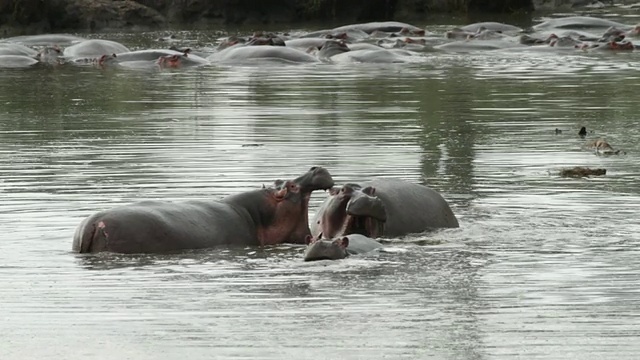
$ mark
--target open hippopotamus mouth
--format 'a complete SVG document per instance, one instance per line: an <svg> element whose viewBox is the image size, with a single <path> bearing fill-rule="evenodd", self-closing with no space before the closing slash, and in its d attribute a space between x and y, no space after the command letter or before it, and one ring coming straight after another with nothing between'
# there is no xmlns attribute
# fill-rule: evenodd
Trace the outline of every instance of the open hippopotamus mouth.
<svg viewBox="0 0 640 360"><path fill-rule="evenodd" d="M347 214L344 220L343 225L339 232L336 236L340 236L352 234L358 234L373 238L381 237L384 229L384 221L368 216L351 215Z"/></svg>
<svg viewBox="0 0 640 360"><path fill-rule="evenodd" d="M347 184L336 196L336 204L325 214L323 235L330 238L338 236L353 234L358 234L374 238L378 237L383 235L384 227L387 218L385 208L383 202L378 198L373 196L375 189L366 188L361 190L357 187L351 184Z"/></svg>

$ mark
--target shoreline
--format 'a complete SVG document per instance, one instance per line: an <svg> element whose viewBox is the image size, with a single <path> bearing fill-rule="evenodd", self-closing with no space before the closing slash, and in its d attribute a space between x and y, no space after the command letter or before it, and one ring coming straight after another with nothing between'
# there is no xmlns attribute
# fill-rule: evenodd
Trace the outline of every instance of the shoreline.
<svg viewBox="0 0 640 360"><path fill-rule="evenodd" d="M596 0L359 0L344 2L334 0L283 0L259 3L252 0L213 0L205 2L194 0L125 0L119 1L101 0L0 0L0 36L4 37L20 35L63 32L149 31L182 28L205 29L250 28L260 29L309 24L325 25L362 23L373 21L400 21L421 24L438 22L438 19L458 19L467 23L503 18L529 25L536 12L578 10L577 6L591 6ZM626 0L618 1L626 5ZM598 1L603 6L608 6Z"/></svg>

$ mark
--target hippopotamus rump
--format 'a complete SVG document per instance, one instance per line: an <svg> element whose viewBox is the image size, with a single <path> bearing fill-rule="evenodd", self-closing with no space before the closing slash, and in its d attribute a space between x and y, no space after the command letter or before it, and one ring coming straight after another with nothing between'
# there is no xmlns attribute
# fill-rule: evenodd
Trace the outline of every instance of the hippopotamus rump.
<svg viewBox="0 0 640 360"><path fill-rule="evenodd" d="M220 245L235 246L260 246L277 244L286 242L303 243L309 234L308 219L308 204L311 192L320 189L327 189L333 187L333 179L326 169L319 167L312 167L309 171L296 179L285 181L279 180L269 187L228 196L218 201L206 200L177 202L147 201L117 207L94 214L82 221L75 233L73 243L73 250L81 253L94 253L106 251L120 253L166 253L189 249L209 248Z"/></svg>
<svg viewBox="0 0 640 360"><path fill-rule="evenodd" d="M437 228L457 228L459 224L449 205L441 195L427 186L412 183L398 179L379 178L372 181L360 184L349 183L338 189L332 189L329 197L320 207L311 224L311 233L314 238L319 237L330 238L357 233L373 238L382 237L396 237Z"/></svg>
<svg viewBox="0 0 640 360"><path fill-rule="evenodd" d="M328 240L329 239L313 239L310 235L307 239L307 247L304 253L304 261L329 260L345 259L347 256L367 253L379 248L383 247L383 245L371 238L358 234L350 234L350 235Z"/></svg>

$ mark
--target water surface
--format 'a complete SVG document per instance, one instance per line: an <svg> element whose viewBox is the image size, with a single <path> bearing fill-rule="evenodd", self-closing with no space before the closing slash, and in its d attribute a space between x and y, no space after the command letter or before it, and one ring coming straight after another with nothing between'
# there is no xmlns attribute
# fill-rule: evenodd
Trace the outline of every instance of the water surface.
<svg viewBox="0 0 640 360"><path fill-rule="evenodd" d="M128 71L119 69L69 68L0 71L0 288L2 359L379 359L609 359L635 359L638 352L640 253L638 249L639 174L638 71L637 54L590 56L425 54L426 61L408 65L211 66L185 71ZM218 249L168 256L74 255L70 250L73 231L82 219L95 211L144 199L174 200L215 198L255 188L274 179L297 176L315 164L329 168L337 183L364 181L380 175L425 183L444 194L459 219L461 228L385 241L393 251L330 262L303 263L300 247ZM581 125L592 131L587 138L604 137L627 155L604 157L582 149L577 133ZM572 166L606 167L606 177L583 179L559 178L558 170ZM312 214L327 194L315 193L310 204ZM142 42L136 34L124 34L131 43Z"/></svg>

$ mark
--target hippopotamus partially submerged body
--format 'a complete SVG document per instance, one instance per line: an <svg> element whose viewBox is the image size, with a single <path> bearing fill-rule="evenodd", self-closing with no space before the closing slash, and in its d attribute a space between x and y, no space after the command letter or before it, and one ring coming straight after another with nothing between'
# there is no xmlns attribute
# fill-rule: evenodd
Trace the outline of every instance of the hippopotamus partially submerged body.
<svg viewBox="0 0 640 360"><path fill-rule="evenodd" d="M129 52L128 48L120 43L108 40L96 39L89 40L86 40L65 48L63 53L65 57L70 58L97 57L107 54L116 54Z"/></svg>
<svg viewBox="0 0 640 360"><path fill-rule="evenodd" d="M589 149L595 151L596 154L601 155L614 155L625 154L625 152L620 150L621 149L616 150L606 141L603 139L597 139L592 141L588 141L584 146L584 148Z"/></svg>
<svg viewBox="0 0 640 360"><path fill-rule="evenodd" d="M39 61L33 57L21 55L0 55L0 68L25 68L33 66L39 63Z"/></svg>
<svg viewBox="0 0 640 360"><path fill-rule="evenodd" d="M16 55L27 56L35 58L38 53L38 51L23 45L15 43L4 43L0 42L0 55Z"/></svg>
<svg viewBox="0 0 640 360"><path fill-rule="evenodd" d="M352 30L359 30L369 34L375 32L396 33L400 33L404 35L425 35L425 30L410 24L393 21L386 21L384 22L373 22L357 24L347 25L332 29L333 32L344 32Z"/></svg>
<svg viewBox="0 0 640 360"><path fill-rule="evenodd" d="M451 52L472 52L479 51L500 50L512 48L520 48L526 46L513 41L501 40L469 40L471 41L461 40L434 46L435 49Z"/></svg>
<svg viewBox="0 0 640 360"><path fill-rule="evenodd" d="M278 180L270 187L228 196L218 201L211 200L176 202L146 201L117 207L97 213L85 219L76 230L73 242L73 250L82 253L112 252L123 253L164 253L190 249L208 248L221 245L232 246L260 246L278 244L287 242L303 244L310 234L308 224L308 204L312 190L327 189L334 185L329 171L320 167L312 167L308 172L295 179L286 181Z"/></svg>
<svg viewBox="0 0 640 360"><path fill-rule="evenodd" d="M592 17L582 16L572 16L560 18L552 19L533 26L533 30L538 31L548 29L593 29L614 27L619 29L628 30L634 28L632 26L609 20Z"/></svg>
<svg viewBox="0 0 640 360"><path fill-rule="evenodd" d="M116 54L118 64L123 67L134 68L168 67L176 68L179 67L187 67L202 66L210 64L209 60L203 58L199 56L167 49L150 49L146 50L139 50Z"/></svg>
<svg viewBox="0 0 640 360"><path fill-rule="evenodd" d="M334 239L314 239L310 237L307 238L307 247L304 253L304 261L329 260L336 260L343 259L351 255L355 255L368 253L383 247L383 245L371 238L358 234L351 234L346 236L342 236Z"/></svg>
<svg viewBox="0 0 640 360"><path fill-rule="evenodd" d="M226 64L235 64L253 62L257 60L273 60L284 61L294 63L311 63L319 61L315 57L298 49L284 46L276 46L266 45L256 46L234 45L206 58L211 61Z"/></svg>
<svg viewBox="0 0 640 360"><path fill-rule="evenodd" d="M346 184L340 189L332 189L331 195L321 206L315 216L311 225L311 233L314 238L321 237L330 238L357 233L373 238L382 237L396 237L437 228L455 228L460 226L449 205L443 197L431 188L398 179L379 178L372 181L360 184Z"/></svg>
<svg viewBox="0 0 640 360"><path fill-rule="evenodd" d="M79 37L73 35L65 34L44 34L40 35L33 35L19 36L8 38L0 40L3 42L16 43L28 46L68 46L86 40L85 38Z"/></svg>
<svg viewBox="0 0 640 360"><path fill-rule="evenodd" d="M459 28L457 28L465 32L477 33L482 30L488 30L496 32L511 33L515 33L520 32L523 30L518 27L513 25L496 22L479 22L466 25Z"/></svg>

